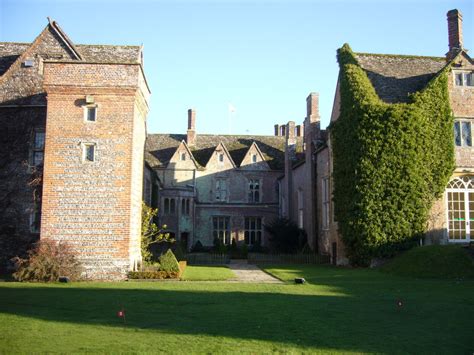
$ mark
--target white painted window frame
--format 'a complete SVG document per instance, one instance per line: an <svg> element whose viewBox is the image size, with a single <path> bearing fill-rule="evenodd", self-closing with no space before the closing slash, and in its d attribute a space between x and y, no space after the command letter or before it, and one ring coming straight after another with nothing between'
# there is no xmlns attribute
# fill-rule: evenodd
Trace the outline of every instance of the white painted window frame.
<svg viewBox="0 0 474 355"><path fill-rule="evenodd" d="M447 239L449 243L468 243L474 240L474 235L471 235L471 223L474 223L474 218L471 222L470 218L469 199L469 192L474 193L474 176L461 176L453 179L449 182L445 192L445 205L447 228L446 226L447 235ZM464 228L466 232L466 239L449 239L450 230L449 209L450 200L449 202L449 192L455 192L464 194L464 202L465 224ZM454 184L459 185L451 188ZM460 184L463 187L459 187Z"/></svg>

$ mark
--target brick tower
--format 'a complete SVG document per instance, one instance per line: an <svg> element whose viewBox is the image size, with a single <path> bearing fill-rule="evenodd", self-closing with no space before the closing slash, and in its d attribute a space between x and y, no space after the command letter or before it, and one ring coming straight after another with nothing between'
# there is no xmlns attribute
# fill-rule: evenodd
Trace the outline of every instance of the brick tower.
<svg viewBox="0 0 474 355"><path fill-rule="evenodd" d="M81 61L44 61L44 88L47 95L47 109L41 229L41 238L67 242L78 255L85 268L86 277L90 279L121 279L141 261L140 240L143 164L144 145L146 136L146 119L149 93L141 63L98 63Z"/></svg>

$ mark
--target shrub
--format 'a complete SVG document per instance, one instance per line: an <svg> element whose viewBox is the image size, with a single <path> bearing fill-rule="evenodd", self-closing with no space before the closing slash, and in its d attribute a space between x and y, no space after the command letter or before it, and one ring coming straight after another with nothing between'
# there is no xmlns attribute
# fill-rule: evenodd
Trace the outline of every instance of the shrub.
<svg viewBox="0 0 474 355"><path fill-rule="evenodd" d="M216 237L215 237L213 241L213 247L212 251L216 253L222 254L227 252L227 248L224 244L222 240Z"/></svg>
<svg viewBox="0 0 474 355"><path fill-rule="evenodd" d="M169 233L165 233L154 223L154 219L158 213L158 209L151 208L143 202L142 205L142 215L141 238L141 249L143 261L147 263L151 262L153 258L153 254L150 250L151 245L166 242L172 243L176 240L170 237ZM165 224L162 228L166 228Z"/></svg>
<svg viewBox="0 0 474 355"><path fill-rule="evenodd" d="M341 102L339 119L331 124L330 129L333 151L334 211L349 259L354 265L368 265L372 257L392 254L410 244L424 233L433 201L441 196L454 169L453 117L449 102L448 81L449 65L433 78L423 90L412 95L407 103L387 104L380 99L366 73L360 66L350 47L346 43L338 52L338 60L340 67L340 88Z"/></svg>
<svg viewBox="0 0 474 355"><path fill-rule="evenodd" d="M81 279L82 268L80 263L67 244L63 242L57 242L49 240L40 240L28 253L28 257L24 259L15 256L14 261L18 270L12 275L16 280L21 281L51 282L58 281L60 276L66 276L72 281Z"/></svg>
<svg viewBox="0 0 474 355"><path fill-rule="evenodd" d="M160 262L161 268L160 266L160 271L173 272L179 273L180 269L179 268L179 264L175 256L171 250L172 249L168 249L167 252L160 256L159 260Z"/></svg>
<svg viewBox="0 0 474 355"><path fill-rule="evenodd" d="M186 255L181 244L182 243L177 243L175 248L174 250L174 254L176 258L178 261L182 261L186 259L185 255Z"/></svg>
<svg viewBox="0 0 474 355"><path fill-rule="evenodd" d="M278 252L285 253L291 253L295 252L303 246L306 242L306 238L304 230L300 229L294 222L288 219L284 218L277 218L267 225L265 225L265 229L270 233L269 241L273 249Z"/></svg>
<svg viewBox="0 0 474 355"><path fill-rule="evenodd" d="M204 252L205 250L205 249L200 241L198 239L194 245L191 250L191 252Z"/></svg>
<svg viewBox="0 0 474 355"><path fill-rule="evenodd" d="M172 272L160 270L158 271L130 271L128 274L128 278L131 279L171 279L178 278L179 276L179 272Z"/></svg>

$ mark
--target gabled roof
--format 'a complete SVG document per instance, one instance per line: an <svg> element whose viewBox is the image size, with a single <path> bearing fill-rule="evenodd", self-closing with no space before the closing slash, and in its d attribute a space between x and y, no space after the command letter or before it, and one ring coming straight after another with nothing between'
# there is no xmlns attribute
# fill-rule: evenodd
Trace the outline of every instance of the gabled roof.
<svg viewBox="0 0 474 355"><path fill-rule="evenodd" d="M45 59L49 60L68 61L78 61L98 63L141 64L141 58L142 46L116 45L75 45L68 37L55 21L51 21L46 28L52 31L62 42L74 59L68 58L64 58L58 57L48 58L48 53L44 53ZM0 76L2 76L10 67L34 42L28 43L0 42Z"/></svg>
<svg viewBox="0 0 474 355"><path fill-rule="evenodd" d="M265 157L259 148L257 143L254 140L252 143L245 154L242 159L241 164L247 159L251 159L248 157L250 152L253 150L259 155L261 159L260 163L265 165L268 167ZM250 164L255 164L251 162L250 162Z"/></svg>
<svg viewBox="0 0 474 355"><path fill-rule="evenodd" d="M284 170L285 137L279 136L260 136L238 135L220 135L198 134L195 140L195 145L189 148L198 164L205 167L216 147L222 142L228 151L235 164L239 166L254 141L257 144L270 168L274 170ZM146 141L145 152L145 159L151 167L158 168L162 168L166 166L182 140L186 140L186 135L174 134L149 134ZM302 137L297 137L297 151L302 151Z"/></svg>
<svg viewBox="0 0 474 355"><path fill-rule="evenodd" d="M218 151L223 150L226 155L234 168L237 167L232 157L226 147L222 142L219 142L219 143L215 148L210 157L208 160L208 164L212 157L214 152ZM206 165L207 167L207 164Z"/></svg>
<svg viewBox="0 0 474 355"><path fill-rule="evenodd" d="M446 61L445 57L432 57L378 54L360 53L354 53L361 67L365 70L377 93L381 100L388 103L409 102L409 94L417 92L423 89L434 76L446 65Z"/></svg>
<svg viewBox="0 0 474 355"><path fill-rule="evenodd" d="M201 167L199 165L197 162L194 157L185 140L182 140L181 142L176 149L174 154L172 155L170 159L172 159L174 155L178 153L179 149L181 146L184 147L184 148L189 155L191 160L193 163L196 169ZM179 162L179 157L178 160Z"/></svg>

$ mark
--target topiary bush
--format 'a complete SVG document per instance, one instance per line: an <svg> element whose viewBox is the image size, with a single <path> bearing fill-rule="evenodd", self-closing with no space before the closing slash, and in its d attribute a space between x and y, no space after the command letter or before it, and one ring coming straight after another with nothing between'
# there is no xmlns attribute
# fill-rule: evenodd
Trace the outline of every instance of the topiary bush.
<svg viewBox="0 0 474 355"><path fill-rule="evenodd" d="M67 244L63 242L57 242L49 240L40 240L28 253L28 257L24 259L16 256L14 260L17 270L12 276L18 281L51 282L58 281L60 276L66 276L72 281L80 280L82 272L83 271L80 263Z"/></svg>
<svg viewBox="0 0 474 355"><path fill-rule="evenodd" d="M330 130L333 153L333 169L335 217L351 263L357 265L368 265L371 258L378 256L388 256L408 247L425 232L429 212L434 201L441 196L454 169L453 118L449 102L448 83L448 66L435 76L421 92L411 95L409 103L387 104L380 99L365 72L360 66L349 46L345 44L337 53L340 67L340 88L341 102L339 119L331 124Z"/></svg>
<svg viewBox="0 0 474 355"><path fill-rule="evenodd" d="M180 269L179 268L179 264L175 256L171 250L172 249L168 249L167 252L160 256L159 260L160 264L160 271L173 272L179 273Z"/></svg>

